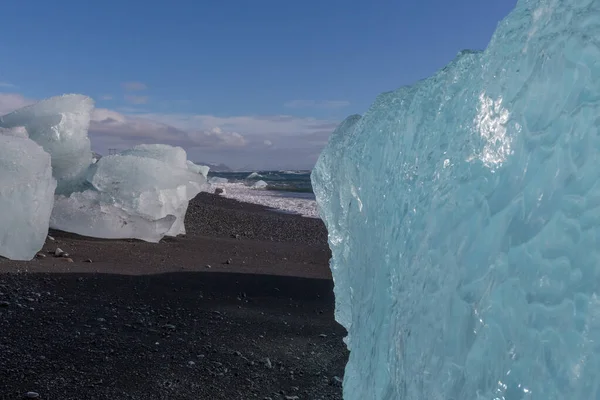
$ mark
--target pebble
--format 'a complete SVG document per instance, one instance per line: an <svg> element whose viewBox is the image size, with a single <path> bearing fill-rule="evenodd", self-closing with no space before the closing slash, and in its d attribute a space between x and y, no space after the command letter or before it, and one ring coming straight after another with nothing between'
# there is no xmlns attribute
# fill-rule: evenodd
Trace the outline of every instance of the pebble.
<svg viewBox="0 0 600 400"><path fill-rule="evenodd" d="M267 356L264 361L265 365L268 369L272 369L272 364L269 358Z"/></svg>
<svg viewBox="0 0 600 400"><path fill-rule="evenodd" d="M90 263L92 263L92 260L91 259L87 259L83 262Z"/></svg>
<svg viewBox="0 0 600 400"><path fill-rule="evenodd" d="M207 263L206 268L211 268L211 265L208 265Z"/></svg>
<svg viewBox="0 0 600 400"><path fill-rule="evenodd" d="M75 261L72 258L66 257L61 258L66 262L72 263Z"/></svg>
<svg viewBox="0 0 600 400"><path fill-rule="evenodd" d="M54 254L56 257L60 257L64 252L62 249L58 248L56 248L54 252Z"/></svg>
<svg viewBox="0 0 600 400"><path fill-rule="evenodd" d="M7 307L11 304L9 302L5 301L0 301L0 307Z"/></svg>
<svg viewBox="0 0 600 400"><path fill-rule="evenodd" d="M37 253L36 256L36 258L46 258L46 255L42 253Z"/></svg>
<svg viewBox="0 0 600 400"><path fill-rule="evenodd" d="M25 393L24 397L30 399L36 399L40 397L40 396L37 392L33 392L31 391L26 393Z"/></svg>
<svg viewBox="0 0 600 400"><path fill-rule="evenodd" d="M47 238L52 241L55 241L55 238L49 235L48 234Z"/></svg>

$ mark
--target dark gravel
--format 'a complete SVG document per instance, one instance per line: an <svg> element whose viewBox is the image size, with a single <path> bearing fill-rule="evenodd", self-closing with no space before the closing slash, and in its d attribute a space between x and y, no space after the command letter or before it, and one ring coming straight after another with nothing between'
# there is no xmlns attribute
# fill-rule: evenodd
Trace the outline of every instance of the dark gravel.
<svg viewBox="0 0 600 400"><path fill-rule="evenodd" d="M285 395L306 399L341 399L340 388L336 378L342 376L347 355L342 342L343 328L332 324L331 281L316 281L297 278L231 274L174 273L165 275L137 276L66 274L10 274L0 275L0 301L7 303L0 308L0 399L20 399L28 392L35 392L45 399L285 399Z"/></svg>
<svg viewBox="0 0 600 400"><path fill-rule="evenodd" d="M236 236L245 239L300 243L314 245L327 246L327 231L321 219L303 217L296 215L274 212L263 206L239 202L235 200L216 195L201 192L190 204L186 216L186 229L189 234L219 237L227 237Z"/></svg>
<svg viewBox="0 0 600 400"><path fill-rule="evenodd" d="M122 240L112 241L85 238L54 231L55 239L46 243L44 251L51 251L58 245L76 261L71 263L49 256L26 263L0 260L0 343L0 399L38 398L43 399L249 399L296 400L341 399L341 380L348 354L342 341L344 330L334 321L332 283L331 279L311 279L298 277L329 277L322 221L270 212L263 208L205 194L191 203L187 221L188 235L156 244ZM314 237L303 239L303 232Z"/></svg>

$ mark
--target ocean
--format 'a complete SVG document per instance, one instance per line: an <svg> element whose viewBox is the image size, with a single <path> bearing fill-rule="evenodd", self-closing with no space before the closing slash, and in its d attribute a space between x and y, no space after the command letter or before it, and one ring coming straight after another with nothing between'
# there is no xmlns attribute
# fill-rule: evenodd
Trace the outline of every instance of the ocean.
<svg viewBox="0 0 600 400"><path fill-rule="evenodd" d="M237 172L215 172L209 171L208 177L211 184L215 188L221 188L225 190L224 196L245 202L263 205L278 211L303 215L304 216L318 218L318 213L315 198L310 180L310 171L271 171Z"/></svg>

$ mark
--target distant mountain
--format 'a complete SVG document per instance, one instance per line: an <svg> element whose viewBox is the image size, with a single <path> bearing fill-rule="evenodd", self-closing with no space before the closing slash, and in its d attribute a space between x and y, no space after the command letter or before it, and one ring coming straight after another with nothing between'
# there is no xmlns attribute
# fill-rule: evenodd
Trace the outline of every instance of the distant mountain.
<svg viewBox="0 0 600 400"><path fill-rule="evenodd" d="M209 163L198 161L200 162L194 162L195 164L200 165L204 165L209 167L210 171L217 172L232 172L232 169L224 164L219 164Z"/></svg>

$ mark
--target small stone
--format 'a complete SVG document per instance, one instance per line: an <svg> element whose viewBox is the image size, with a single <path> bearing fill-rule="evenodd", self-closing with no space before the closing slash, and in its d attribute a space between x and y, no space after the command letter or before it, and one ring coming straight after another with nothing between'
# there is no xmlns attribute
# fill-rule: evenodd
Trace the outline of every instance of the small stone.
<svg viewBox="0 0 600 400"><path fill-rule="evenodd" d="M36 256L36 258L46 258L46 255L42 253L37 253Z"/></svg>
<svg viewBox="0 0 600 400"><path fill-rule="evenodd" d="M231 264L232 263L232 259L231 258L227 260L226 259L225 264Z"/></svg>
<svg viewBox="0 0 600 400"><path fill-rule="evenodd" d="M285 399L288 400L299 400L299 397L294 395L292 396L285 396Z"/></svg>
<svg viewBox="0 0 600 400"><path fill-rule="evenodd" d="M62 259L66 262L72 263L75 261L71 258L67 257L62 257Z"/></svg>
<svg viewBox="0 0 600 400"><path fill-rule="evenodd" d="M188 366L192 367L196 365L197 364L193 361L188 361Z"/></svg>
<svg viewBox="0 0 600 400"><path fill-rule="evenodd" d="M54 252L54 254L56 257L60 257L64 252L62 249L58 248L56 248Z"/></svg>
<svg viewBox="0 0 600 400"><path fill-rule="evenodd" d="M30 399L36 399L40 397L40 395L36 392L31 391L26 393L25 393L24 397Z"/></svg>
<svg viewBox="0 0 600 400"><path fill-rule="evenodd" d="M90 263L92 263L92 260L91 259L87 259L83 262Z"/></svg>
<svg viewBox="0 0 600 400"><path fill-rule="evenodd" d="M208 268L212 268L210 264L209 266L208 264L204 267Z"/></svg>
<svg viewBox="0 0 600 400"><path fill-rule="evenodd" d="M55 241L55 238L49 235L46 237L51 241Z"/></svg>
<svg viewBox="0 0 600 400"><path fill-rule="evenodd" d="M70 257L70 254L65 252L63 253L59 256L66 258Z"/></svg>
<svg viewBox="0 0 600 400"><path fill-rule="evenodd" d="M272 367L273 367L271 362L269 358L267 356L264 361L265 365L268 369L272 369Z"/></svg>
<svg viewBox="0 0 600 400"><path fill-rule="evenodd" d="M0 301L0 307L7 307L11 304L9 302L5 301Z"/></svg>
<svg viewBox="0 0 600 400"><path fill-rule="evenodd" d="M176 328L176 326L171 324L166 324L162 327L169 330L175 330Z"/></svg>
<svg viewBox="0 0 600 400"><path fill-rule="evenodd" d="M327 335L325 334L320 334L319 337L323 338L327 338Z"/></svg>

